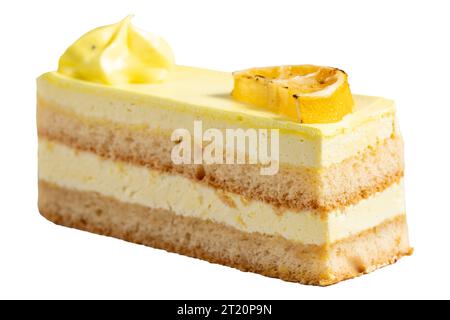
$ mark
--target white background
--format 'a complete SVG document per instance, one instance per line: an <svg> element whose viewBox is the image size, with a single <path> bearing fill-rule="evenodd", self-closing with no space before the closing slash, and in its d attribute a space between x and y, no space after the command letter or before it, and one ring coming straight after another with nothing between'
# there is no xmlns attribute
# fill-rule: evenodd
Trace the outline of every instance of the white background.
<svg viewBox="0 0 450 320"><path fill-rule="evenodd" d="M450 254L448 246L450 237L449 181L450 77L450 9L446 1L242 1L52 1L0 1L0 137L1 141L0 214L0 298L286 298L290 299L341 298L450 298L449 289ZM60 53L83 33L97 26L117 22L129 13L135 13L134 24L164 37L173 48L178 63L230 71L255 66L308 63L335 66L348 71L352 92L390 97L397 101L399 116L406 144L406 181L407 205L411 238L416 254L377 272L327 288L309 287L268 278L153 249L54 225L40 216L37 209L37 177L35 107L35 78L42 73L56 68Z"/></svg>

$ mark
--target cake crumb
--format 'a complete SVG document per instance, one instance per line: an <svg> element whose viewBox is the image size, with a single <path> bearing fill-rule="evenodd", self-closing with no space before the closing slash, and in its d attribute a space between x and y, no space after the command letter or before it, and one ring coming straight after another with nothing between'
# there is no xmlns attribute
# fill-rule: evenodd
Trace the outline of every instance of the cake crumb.
<svg viewBox="0 0 450 320"><path fill-rule="evenodd" d="M238 207L237 206L233 199L227 194L224 191L220 190L216 190L216 193L220 200L227 206L234 209Z"/></svg>

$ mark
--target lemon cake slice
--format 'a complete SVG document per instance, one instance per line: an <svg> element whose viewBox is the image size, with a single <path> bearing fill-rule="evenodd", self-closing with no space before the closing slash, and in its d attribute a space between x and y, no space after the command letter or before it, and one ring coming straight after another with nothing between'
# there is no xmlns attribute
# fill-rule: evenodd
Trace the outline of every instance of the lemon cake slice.
<svg viewBox="0 0 450 320"><path fill-rule="evenodd" d="M388 99L350 94L346 73L337 69L312 66L300 66L255 69L229 73L175 65L172 52L163 40L133 27L128 18L120 23L95 29L76 41L61 58L58 71L40 75L37 84L37 120L39 140L39 209L42 215L55 223L130 241L289 281L319 285L328 285L372 271L410 253L403 195L403 159L402 140L396 120L394 103ZM239 144L239 133L245 136Z"/></svg>

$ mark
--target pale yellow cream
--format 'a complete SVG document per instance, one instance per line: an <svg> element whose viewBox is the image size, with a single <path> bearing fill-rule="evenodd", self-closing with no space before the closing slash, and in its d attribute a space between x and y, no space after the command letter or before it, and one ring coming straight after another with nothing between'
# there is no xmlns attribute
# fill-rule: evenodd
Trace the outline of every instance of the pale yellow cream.
<svg viewBox="0 0 450 320"><path fill-rule="evenodd" d="M153 83L165 80L174 66L174 59L172 51L167 43L162 39L144 31L135 28L131 23L131 15L118 23L97 28L85 34L68 48L59 61L58 72L73 78L110 85L132 83Z"/></svg>
<svg viewBox="0 0 450 320"><path fill-rule="evenodd" d="M179 215L206 219L225 224L246 232L258 232L271 235L280 235L288 239L307 244L321 245L334 242L373 227L388 219L404 214L403 183L395 184L384 191L345 209L332 212L325 218L314 212L288 210L281 212L269 204L258 201L243 200L240 196L230 193L220 193L213 188L181 176L165 174L155 170L101 158L93 153L77 151L64 145L40 139L39 146L39 178L43 180L63 187L96 192L106 196L113 197L121 201L156 208L167 209ZM230 206L230 201L235 204Z"/></svg>
<svg viewBox="0 0 450 320"><path fill-rule="evenodd" d="M340 122L329 124L300 124L274 114L254 109L248 105L234 101L230 96L233 84L232 75L228 73L188 67L177 66L165 82L157 84L107 86L74 79L55 72L45 74L38 79L38 95L41 107L51 106L77 117L103 122L107 121L129 125L130 129L134 126L144 127L148 129L167 132L168 137L174 129L183 128L192 130L194 120L202 120L204 130L211 128L223 129L228 128L272 128L280 130L280 164L286 164L318 168L337 163L362 151L368 147L373 146L397 133L395 121L395 108L393 102L382 98L354 95L355 105L354 112L348 115Z"/></svg>

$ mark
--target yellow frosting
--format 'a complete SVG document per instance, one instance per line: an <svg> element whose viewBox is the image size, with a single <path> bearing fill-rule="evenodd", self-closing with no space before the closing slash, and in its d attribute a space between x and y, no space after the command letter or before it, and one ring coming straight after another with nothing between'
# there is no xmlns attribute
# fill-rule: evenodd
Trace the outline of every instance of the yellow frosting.
<svg viewBox="0 0 450 320"><path fill-rule="evenodd" d="M339 162L395 134L398 130L395 121L395 109L394 102L383 98L354 95L355 105L353 112L337 123L321 124L301 124L276 114L250 107L231 98L230 94L233 84L233 79L231 73L181 66L176 66L165 82L156 84L126 84L115 86L109 86L78 80L53 72L42 75L38 80L38 94L40 108L53 106L59 112L69 113L82 119L105 121L127 125L131 129L137 126L169 133L178 128L192 129L194 120L202 120L204 130L211 128L223 129L228 128L274 128L280 130L280 163L319 168Z"/></svg>
<svg viewBox="0 0 450 320"><path fill-rule="evenodd" d="M172 51L166 42L162 39L153 35L137 29L131 25L131 15L118 23L97 28L85 34L66 50L59 62L58 72L74 78L82 79L87 81L108 84L143 83L156 83L165 80L174 65L174 59Z"/></svg>

